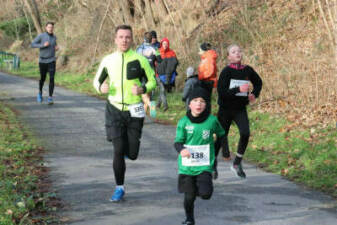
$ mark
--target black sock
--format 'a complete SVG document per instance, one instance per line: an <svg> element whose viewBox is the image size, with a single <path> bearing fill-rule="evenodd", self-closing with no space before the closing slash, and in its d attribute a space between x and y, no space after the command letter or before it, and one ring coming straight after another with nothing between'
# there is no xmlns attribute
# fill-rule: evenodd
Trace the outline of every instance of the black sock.
<svg viewBox="0 0 337 225"><path fill-rule="evenodd" d="M194 222L194 208L195 194L191 193L185 193L184 205L186 217L186 220L189 221Z"/></svg>
<svg viewBox="0 0 337 225"><path fill-rule="evenodd" d="M236 165L237 165L241 164L242 158L243 157L236 156L233 164Z"/></svg>

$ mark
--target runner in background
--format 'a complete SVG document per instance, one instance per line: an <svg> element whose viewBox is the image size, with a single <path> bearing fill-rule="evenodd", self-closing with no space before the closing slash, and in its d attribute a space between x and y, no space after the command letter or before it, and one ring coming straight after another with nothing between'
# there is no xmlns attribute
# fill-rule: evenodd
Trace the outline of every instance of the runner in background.
<svg viewBox="0 0 337 225"><path fill-rule="evenodd" d="M41 103L43 100L43 86L48 72L49 74L49 96L47 100L48 104L53 104L54 80L56 69L56 60L55 53L58 49L56 39L57 39L53 32L54 28L54 22L47 22L45 28L47 32L40 34L35 38L31 44L31 48L40 48L39 59L39 67L40 73L39 88L39 92L37 96L37 102Z"/></svg>
<svg viewBox="0 0 337 225"><path fill-rule="evenodd" d="M218 119L210 113L210 102L209 95L203 88L197 87L192 90L189 96L189 109L184 117L178 122L174 147L179 154L178 159L178 171L179 175L178 180L178 189L180 193L184 193L184 207L186 216L186 220L181 224L190 225L195 225L194 210L194 203L197 196L203 199L207 200L211 198L213 191L212 172L214 172L214 167L216 151L216 146L220 147L218 143L214 143L213 134L219 137L217 142L223 139L225 132L218 121Z"/></svg>
<svg viewBox="0 0 337 225"><path fill-rule="evenodd" d="M226 132L223 151L223 155L224 159L228 159L230 157L228 143L228 134L232 121L236 123L239 129L240 134L240 138L235 159L231 168L231 169L238 177L245 178L246 174L243 170L241 162L248 143L250 134L249 123L246 106L249 102L253 103L259 95L262 88L262 81L259 75L258 75L251 66L241 64L242 56L241 50L239 46L234 44L227 47L227 57L230 64L223 69L219 77L217 91L218 89L218 106L219 104L218 118L222 126ZM253 85L253 90L249 92L249 85L250 81Z"/></svg>

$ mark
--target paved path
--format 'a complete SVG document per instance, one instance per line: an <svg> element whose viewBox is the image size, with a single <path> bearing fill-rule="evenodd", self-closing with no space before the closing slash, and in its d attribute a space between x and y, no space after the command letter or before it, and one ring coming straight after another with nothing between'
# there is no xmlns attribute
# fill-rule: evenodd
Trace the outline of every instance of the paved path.
<svg viewBox="0 0 337 225"><path fill-rule="evenodd" d="M176 153L172 146L175 133L175 127L148 123L144 127L140 155L137 161L127 161L126 188L126 197L124 202L117 204L108 201L114 187L112 168L112 145L105 141L104 124L104 101L58 87L55 88L55 105L49 106L45 103L39 104L34 101L37 93L37 81L29 80L0 73L0 100L9 102L21 112L21 116L48 150L46 157L47 166L51 167L51 176L55 190L68 206L59 214L63 217L68 218L67 224L88 225L179 225L184 217L182 205L183 195L177 193L177 176ZM239 224L262 225L330 225L337 224L336 201L325 195L318 192L307 190L284 179L279 176L264 172L251 165L245 165L248 178L244 180L240 180L234 177L229 170L229 163L219 163L219 178L215 182L215 189L213 197L210 201L197 200L195 212L197 225L235 225Z"/></svg>

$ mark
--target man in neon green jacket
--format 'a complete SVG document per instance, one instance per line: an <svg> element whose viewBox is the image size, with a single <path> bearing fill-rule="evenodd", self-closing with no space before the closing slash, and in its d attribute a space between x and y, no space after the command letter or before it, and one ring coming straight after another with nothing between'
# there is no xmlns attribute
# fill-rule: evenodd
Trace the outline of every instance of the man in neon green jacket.
<svg viewBox="0 0 337 225"><path fill-rule="evenodd" d="M133 41L132 28L127 25L119 25L115 31L115 42L117 46L117 51L104 57L100 64L94 80L94 86L98 93L109 93L105 112L107 139L112 142L114 148L113 167L116 184L116 189L110 200L116 202L121 201L125 193L124 186L124 180L126 167L125 164L125 156L132 160L136 160L139 152L141 134L145 115L141 94L148 93L152 91L156 86L154 71L146 58L136 53L131 47ZM141 81L144 77L148 81L142 85ZM109 84L107 81L109 78Z"/></svg>

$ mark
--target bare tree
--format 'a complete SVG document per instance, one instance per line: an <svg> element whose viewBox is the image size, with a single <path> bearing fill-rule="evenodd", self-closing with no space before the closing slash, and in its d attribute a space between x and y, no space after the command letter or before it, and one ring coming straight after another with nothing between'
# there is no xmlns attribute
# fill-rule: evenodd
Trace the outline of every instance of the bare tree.
<svg viewBox="0 0 337 225"><path fill-rule="evenodd" d="M145 0L146 14L148 19L152 25L153 29L155 27L155 23L152 9L151 5L151 1L149 0Z"/></svg>
<svg viewBox="0 0 337 225"><path fill-rule="evenodd" d="M27 0L23 0L23 2L26 7L27 8L30 15L33 21L34 25L35 28L38 33L42 33L43 31L42 29L40 17L36 2L35 0L30 0L32 1Z"/></svg>
<svg viewBox="0 0 337 225"><path fill-rule="evenodd" d="M155 0L155 4L157 4L161 10L160 11L165 15L167 15L169 13L167 8L166 5L163 0Z"/></svg>
<svg viewBox="0 0 337 225"><path fill-rule="evenodd" d="M149 27L146 20L145 15L145 11L144 9L142 0L135 0L135 11L139 13L139 14L143 19L144 25L147 31L148 29L149 31Z"/></svg>
<svg viewBox="0 0 337 225"><path fill-rule="evenodd" d="M330 43L331 47L334 49L334 53L336 64L337 62L337 0L325 0L325 7L323 7L322 2L321 0L317 0L317 1L319 8L326 30L327 30Z"/></svg>
<svg viewBox="0 0 337 225"><path fill-rule="evenodd" d="M119 8L123 9L122 10L122 14L124 19L124 23L131 24L133 22L133 18L131 14L130 8L129 1L124 0L122 1L116 1L117 5L118 3Z"/></svg>
<svg viewBox="0 0 337 225"><path fill-rule="evenodd" d="M94 53L93 57L92 62L94 62L96 58L96 55L100 39L100 34L105 22L107 16L109 12L111 1L109 0L107 5L106 10L101 22L97 36L95 50L94 48Z"/></svg>

